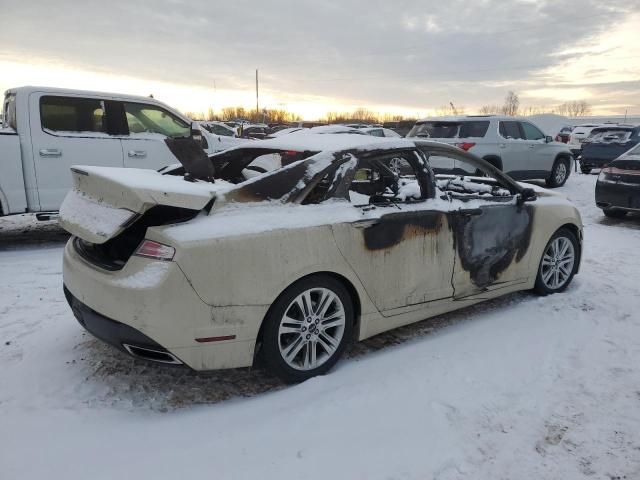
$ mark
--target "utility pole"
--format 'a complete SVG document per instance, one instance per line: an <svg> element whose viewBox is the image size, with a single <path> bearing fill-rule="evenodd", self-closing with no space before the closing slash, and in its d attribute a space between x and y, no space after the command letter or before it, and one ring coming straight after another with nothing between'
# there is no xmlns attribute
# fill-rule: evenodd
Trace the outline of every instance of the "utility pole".
<svg viewBox="0 0 640 480"><path fill-rule="evenodd" d="M256 69L256 119L259 114L259 86L258 69Z"/></svg>

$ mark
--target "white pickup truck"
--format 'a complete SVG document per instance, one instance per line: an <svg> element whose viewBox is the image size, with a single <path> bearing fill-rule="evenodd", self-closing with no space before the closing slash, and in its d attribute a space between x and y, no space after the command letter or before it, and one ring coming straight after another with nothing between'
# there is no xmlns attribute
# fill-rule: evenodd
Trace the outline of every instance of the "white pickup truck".
<svg viewBox="0 0 640 480"><path fill-rule="evenodd" d="M93 92L36 87L21 87L6 91L3 106L3 122L0 129L0 216L22 213L38 213L40 218L48 218L47 213L57 211L72 183L71 166L77 164L87 165L157 169L178 162L164 142L167 137L190 136L195 125L186 117L170 107L152 98ZM242 140L199 131L204 139L203 148L209 153L229 148Z"/></svg>

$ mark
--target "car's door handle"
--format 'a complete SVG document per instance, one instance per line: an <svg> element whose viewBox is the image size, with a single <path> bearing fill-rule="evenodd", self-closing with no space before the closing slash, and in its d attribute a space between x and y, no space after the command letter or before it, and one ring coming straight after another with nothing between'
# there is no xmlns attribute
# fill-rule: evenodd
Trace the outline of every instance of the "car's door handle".
<svg viewBox="0 0 640 480"><path fill-rule="evenodd" d="M52 148L54 149L41 149L40 148L39 153L41 157L59 157L62 155L62 151L59 149Z"/></svg>
<svg viewBox="0 0 640 480"><path fill-rule="evenodd" d="M352 225L356 228L364 229L378 224L380 220L378 219L367 219L365 220L361 220L353 222Z"/></svg>
<svg viewBox="0 0 640 480"><path fill-rule="evenodd" d="M461 209L456 211L459 215L468 216L478 216L482 215L482 209L478 208L474 209Z"/></svg>
<svg viewBox="0 0 640 480"><path fill-rule="evenodd" d="M128 152L128 156L132 158L142 158L146 157L147 154L146 151L138 150L131 150L129 151Z"/></svg>
<svg viewBox="0 0 640 480"><path fill-rule="evenodd" d="M506 144L502 143L500 145L499 143L499 148L502 148L503 149L507 147Z"/></svg>
<svg viewBox="0 0 640 480"><path fill-rule="evenodd" d="M531 149L535 148L535 144L530 144L529 147Z"/></svg>

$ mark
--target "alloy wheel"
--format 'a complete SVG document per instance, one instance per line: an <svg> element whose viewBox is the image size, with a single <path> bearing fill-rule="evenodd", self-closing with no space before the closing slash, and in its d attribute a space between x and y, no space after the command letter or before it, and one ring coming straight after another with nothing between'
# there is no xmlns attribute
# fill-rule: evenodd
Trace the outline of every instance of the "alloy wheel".
<svg viewBox="0 0 640 480"><path fill-rule="evenodd" d="M564 162L560 162L557 166L555 174L555 180L558 185L561 185L564 181L567 175L567 168Z"/></svg>
<svg viewBox="0 0 640 480"><path fill-rule="evenodd" d="M339 297L332 290L325 288L312 288L304 291L294 298L287 307L278 327L278 345L281 357L290 367L299 370L311 370L317 368L331 358L336 352L341 343L345 331L346 315L344 307Z"/></svg>
<svg viewBox="0 0 640 480"><path fill-rule="evenodd" d="M552 290L556 290L564 286L570 278L572 274L575 262L575 249L572 242L567 237L557 237L548 245L543 257L541 268L541 275L542 281L546 287Z"/></svg>

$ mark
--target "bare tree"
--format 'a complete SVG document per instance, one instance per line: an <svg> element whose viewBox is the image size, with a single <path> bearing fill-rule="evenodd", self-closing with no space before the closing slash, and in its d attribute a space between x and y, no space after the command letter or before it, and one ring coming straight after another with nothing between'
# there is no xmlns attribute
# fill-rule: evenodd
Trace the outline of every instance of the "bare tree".
<svg viewBox="0 0 640 480"><path fill-rule="evenodd" d="M509 91L505 99L504 104L502 108L502 114L510 116L515 116L518 114L519 108L520 103L518 95L513 91Z"/></svg>
<svg viewBox="0 0 640 480"><path fill-rule="evenodd" d="M499 114L501 112L501 108L499 105L493 104L491 105L486 105L482 106L479 110L480 114L487 115L495 114Z"/></svg>
<svg viewBox="0 0 640 480"><path fill-rule="evenodd" d="M584 116L590 115L591 111L591 107L589 103L585 100L576 100L562 103L556 107L555 112L559 114L571 117L575 117Z"/></svg>

